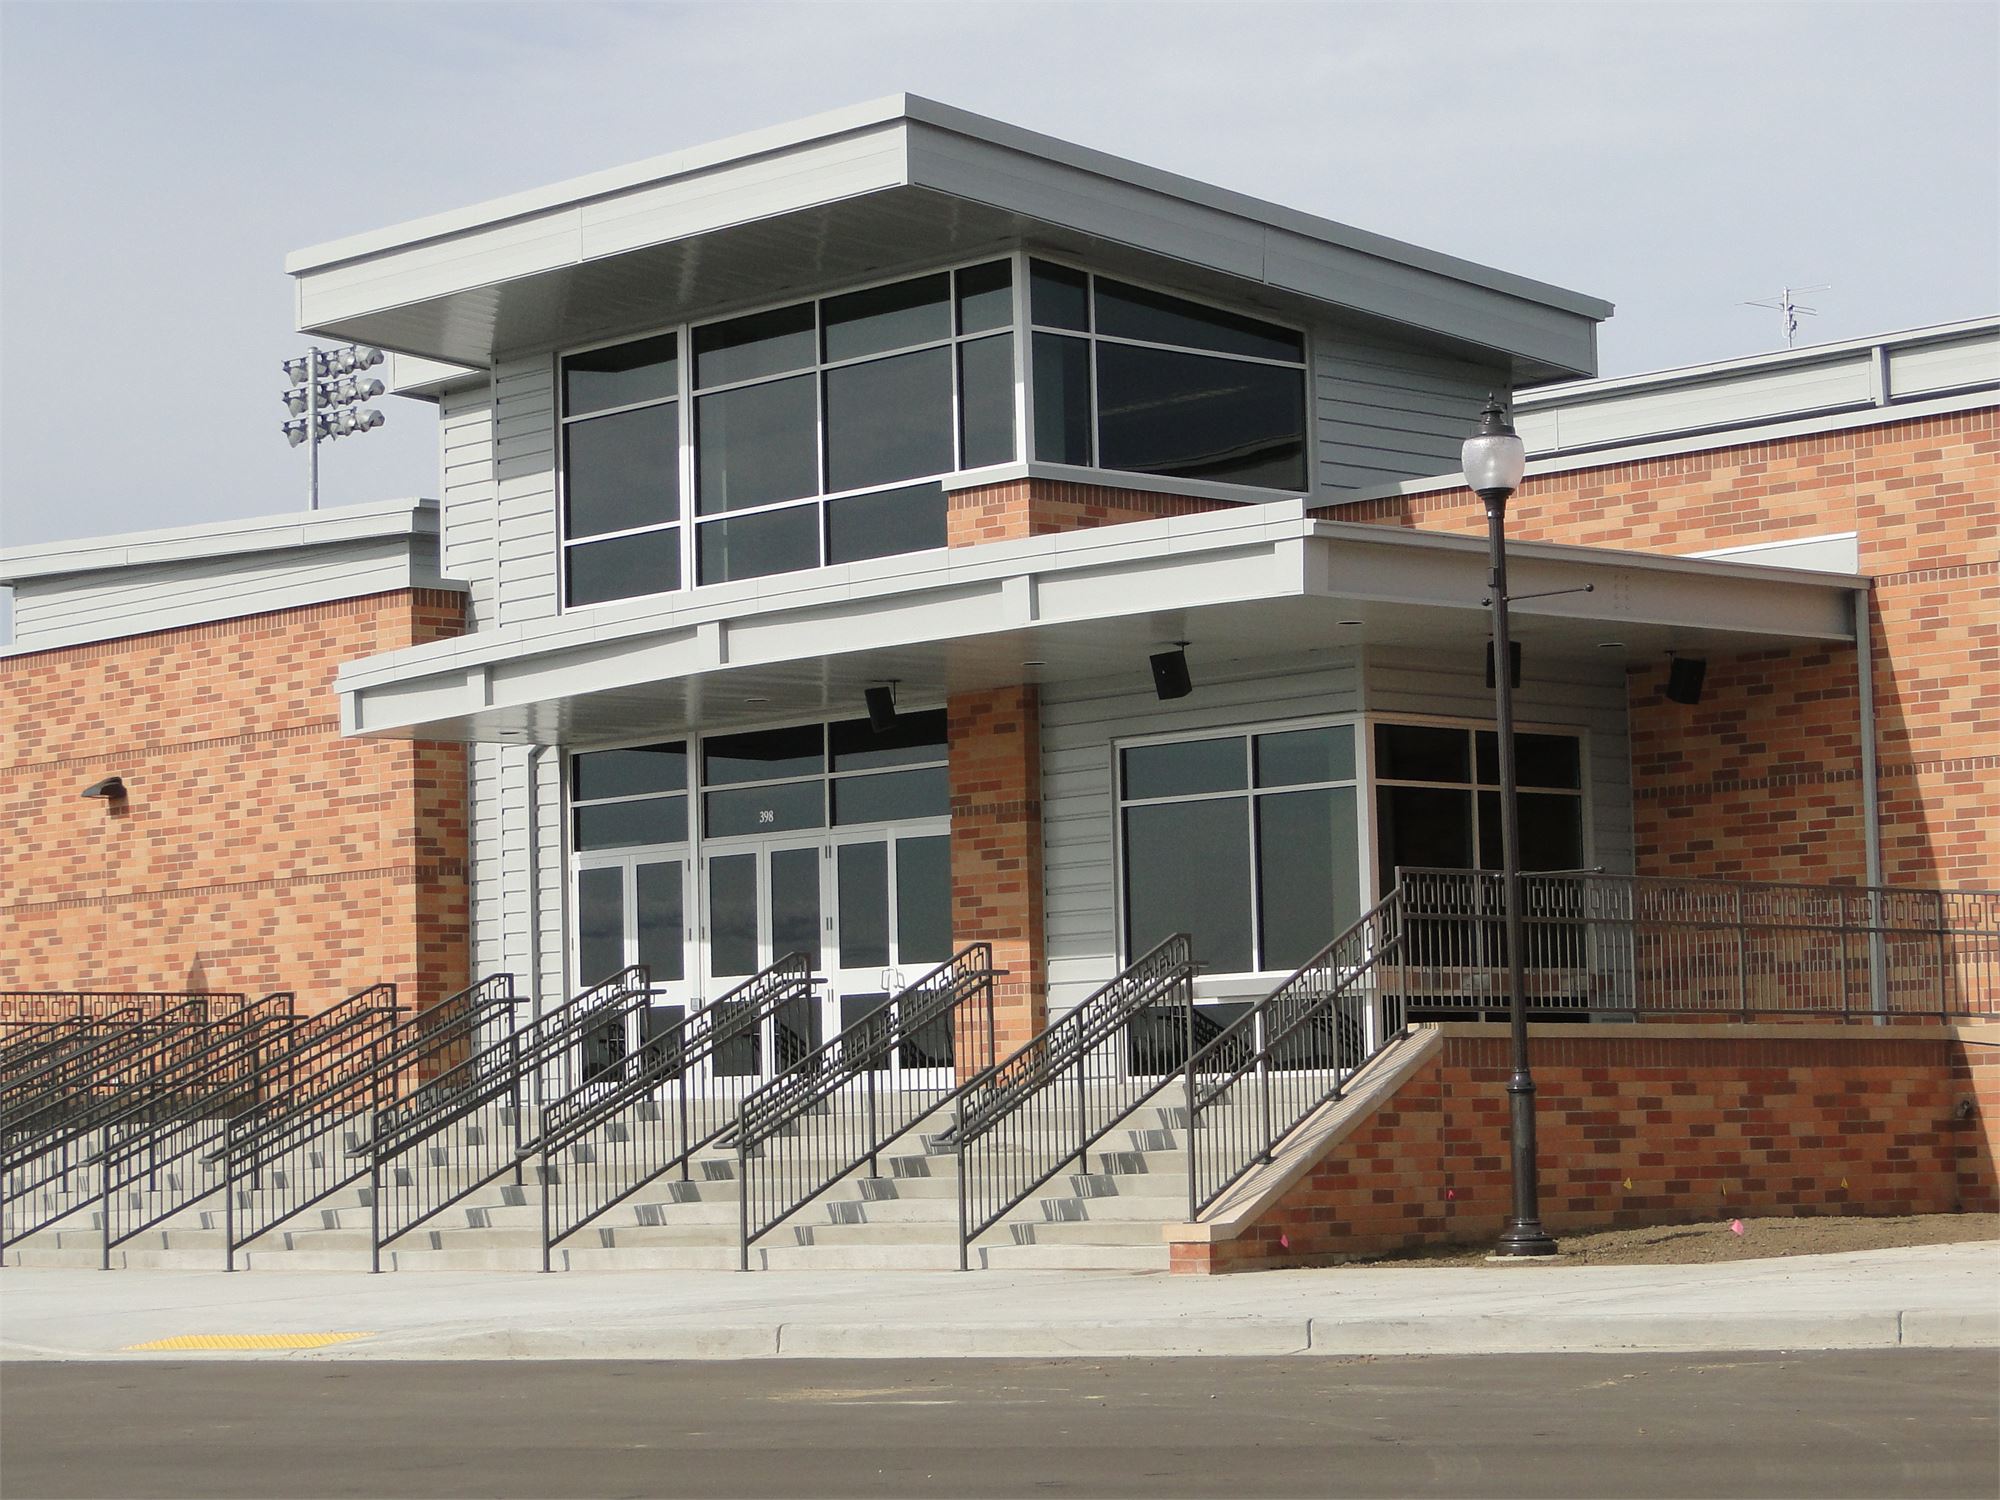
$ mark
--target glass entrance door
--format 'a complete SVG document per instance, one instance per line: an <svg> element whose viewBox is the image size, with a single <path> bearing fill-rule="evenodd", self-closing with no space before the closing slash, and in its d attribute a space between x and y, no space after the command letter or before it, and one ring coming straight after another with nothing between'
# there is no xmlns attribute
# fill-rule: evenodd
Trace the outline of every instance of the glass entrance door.
<svg viewBox="0 0 2000 1500"><path fill-rule="evenodd" d="M950 956L949 839L945 834L906 836L877 833L838 838L833 845L834 914L830 962L829 1023L844 1030ZM897 1079L951 1070L954 1043L948 1025L940 1024L910 1036L877 1063L880 1070Z"/></svg>
<svg viewBox="0 0 2000 1500"><path fill-rule="evenodd" d="M816 975L822 972L824 840L817 835L809 841L771 839L710 854L704 859L707 924L707 995L712 1002L788 953L802 953ZM716 1071L725 1077L780 1071L817 1048L826 1036L821 1000L789 1003L759 1034L729 1045L716 1059Z"/></svg>
<svg viewBox="0 0 2000 1500"><path fill-rule="evenodd" d="M634 1049L658 1042L684 1019L690 999L687 954L689 944L687 862L681 853L595 856L576 872L577 903L575 972L581 988L595 985L636 963L649 967L652 993L643 1015L630 1029L610 1028L588 1039L580 1063L584 1080L607 1072Z"/></svg>

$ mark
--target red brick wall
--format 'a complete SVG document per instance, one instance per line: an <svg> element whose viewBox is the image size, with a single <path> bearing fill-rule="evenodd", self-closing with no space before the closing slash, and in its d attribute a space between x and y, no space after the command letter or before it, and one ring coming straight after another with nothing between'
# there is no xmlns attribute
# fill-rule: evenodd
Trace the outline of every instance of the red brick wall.
<svg viewBox="0 0 2000 1500"><path fill-rule="evenodd" d="M1889 883L1928 886L2000 886L2000 410L1991 409L1529 478L1509 507L1509 537L1674 553L1856 530L1862 571L1874 577L1876 740L1882 793L1884 874ZM1664 700L1665 663L1633 670L1629 683L1637 847L1640 874L1854 883L1864 880L1856 662L1852 650L1803 649L1711 658L1703 703L1691 708ZM1485 523L1478 501L1463 489L1337 505L1320 512L1332 518L1479 535Z"/></svg>
<svg viewBox="0 0 2000 1500"><path fill-rule="evenodd" d="M1953 1123L1966 1084L1957 1076L1967 1051L1948 1032L1892 1036L1856 1029L1791 1036L1647 1026L1641 1034L1535 1028L1541 1212L1551 1233L1746 1216L1944 1212L1992 1205L1991 1140ZM1450 1025L1440 1052L1235 1240L1173 1246L1176 1271L1249 1269L1334 1259L1452 1241L1485 1242L1497 1237L1511 1209L1506 1033L1502 1026Z"/></svg>
<svg viewBox="0 0 2000 1500"><path fill-rule="evenodd" d="M1011 481L953 492L948 498L948 546L960 547L1231 508L1236 502L1128 490L1114 487L1035 479Z"/></svg>
<svg viewBox="0 0 2000 1500"><path fill-rule="evenodd" d="M1959 1196L1966 1211L2000 1212L2000 1025L1960 1025L1953 1069L1953 1127L1959 1150Z"/></svg>
<svg viewBox="0 0 2000 1500"><path fill-rule="evenodd" d="M331 680L341 662L459 634L463 602L456 592L406 590L24 655L0 660L0 798L5 801L7 859L0 863L0 988L296 990L309 1010L377 980L398 982L405 1003L426 1003L466 983L468 934L464 754L457 746L341 738ZM79 797L83 786L118 773L131 791L125 807Z"/></svg>

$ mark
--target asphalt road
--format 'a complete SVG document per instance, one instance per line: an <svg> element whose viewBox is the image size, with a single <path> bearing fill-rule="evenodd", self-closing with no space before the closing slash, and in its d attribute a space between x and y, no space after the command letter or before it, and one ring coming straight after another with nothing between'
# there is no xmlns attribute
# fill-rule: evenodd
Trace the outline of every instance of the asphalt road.
<svg viewBox="0 0 2000 1500"><path fill-rule="evenodd" d="M10 1500L63 1496L1044 1496L1994 1496L2000 1489L1994 1352L1886 1352L1740 1356L1580 1355L1445 1358L1018 1361L765 1361L718 1363L108 1362L0 1365L0 1491Z"/></svg>

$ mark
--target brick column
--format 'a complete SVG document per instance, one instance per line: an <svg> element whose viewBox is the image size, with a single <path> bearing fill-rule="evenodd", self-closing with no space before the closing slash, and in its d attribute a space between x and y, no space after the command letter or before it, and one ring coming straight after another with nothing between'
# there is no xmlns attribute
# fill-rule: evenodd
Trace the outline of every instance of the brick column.
<svg viewBox="0 0 2000 1500"><path fill-rule="evenodd" d="M955 946L981 941L992 943L995 966L1010 972L996 984L996 1046L1003 1057L1046 1024L1047 1000L1042 891L1042 830L1038 692L1032 685L1014 685L993 690L953 696L948 703L953 938Z"/></svg>

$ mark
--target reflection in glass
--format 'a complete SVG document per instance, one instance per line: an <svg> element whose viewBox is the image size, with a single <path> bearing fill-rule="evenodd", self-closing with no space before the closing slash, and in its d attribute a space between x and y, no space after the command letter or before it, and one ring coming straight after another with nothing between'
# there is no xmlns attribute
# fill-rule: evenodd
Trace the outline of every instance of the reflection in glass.
<svg viewBox="0 0 2000 1500"><path fill-rule="evenodd" d="M824 783L816 780L709 792L704 797L705 833L710 837L727 837L758 833L824 827Z"/></svg>
<svg viewBox="0 0 2000 1500"><path fill-rule="evenodd" d="M710 584L747 579L818 566L819 560L819 506L806 505L700 524L697 529L699 583Z"/></svg>
<svg viewBox="0 0 2000 1500"><path fill-rule="evenodd" d="M682 867L678 861L646 863L636 866L636 888L638 961L648 967L653 984L677 982L684 978L684 944Z"/></svg>
<svg viewBox="0 0 2000 1500"><path fill-rule="evenodd" d="M827 562L835 564L943 547L947 544L946 500L943 485L934 482L896 489L853 495L826 502Z"/></svg>
<svg viewBox="0 0 2000 1500"><path fill-rule="evenodd" d="M1378 789L1378 837L1380 845L1381 888L1386 892L1393 886L1397 866L1462 869L1471 867L1473 853L1471 792L1466 790L1407 787L1383 787Z"/></svg>
<svg viewBox="0 0 2000 1500"><path fill-rule="evenodd" d="M1087 331L1089 314L1088 279L1086 273L1036 259L1030 263L1030 309L1032 322L1039 326Z"/></svg>
<svg viewBox="0 0 2000 1500"><path fill-rule="evenodd" d="M886 967L889 963L888 851L885 843L845 844L837 849L839 964L845 968Z"/></svg>
<svg viewBox="0 0 2000 1500"><path fill-rule="evenodd" d="M944 339L950 332L948 308L949 278L944 272L824 299L821 305L822 335L825 360L832 362Z"/></svg>
<svg viewBox="0 0 2000 1500"><path fill-rule="evenodd" d="M577 881L578 979L586 988L609 978L625 967L623 886L623 870L616 867L580 870Z"/></svg>
<svg viewBox="0 0 2000 1500"><path fill-rule="evenodd" d="M896 846L897 939L898 961L905 965L936 965L951 956L951 888L948 835L898 839Z"/></svg>
<svg viewBox="0 0 2000 1500"><path fill-rule="evenodd" d="M1258 871L1261 902L1261 969L1292 970L1306 962L1354 922L1359 915L1355 793L1350 787L1272 794L1258 799Z"/></svg>
<svg viewBox="0 0 2000 1500"><path fill-rule="evenodd" d="M703 779L708 786L818 774L826 768L821 725L809 724L776 729L710 736L703 741Z"/></svg>
<svg viewBox="0 0 2000 1500"><path fill-rule="evenodd" d="M1132 747L1123 751L1124 795L1129 800L1244 789L1246 783L1245 744L1241 736Z"/></svg>
<svg viewBox="0 0 2000 1500"><path fill-rule="evenodd" d="M686 796L675 795L634 801L577 806L574 811L576 847L580 852L681 842L687 838Z"/></svg>
<svg viewBox="0 0 2000 1500"><path fill-rule="evenodd" d="M1090 345L1086 340L1039 333L1033 336L1034 429L1035 457L1045 462L1090 465L1091 398L1090 393Z"/></svg>
<svg viewBox="0 0 2000 1500"><path fill-rule="evenodd" d="M1014 387L1013 340L1005 335L968 342L959 347L961 390L961 468L973 468L1011 461L1014 457Z"/></svg>
<svg viewBox="0 0 2000 1500"><path fill-rule="evenodd" d="M801 376L700 397L696 402L697 510L706 515L813 495L819 488L816 452L817 410L813 376Z"/></svg>
<svg viewBox="0 0 2000 1500"><path fill-rule="evenodd" d="M772 850L769 857L771 897L772 951L775 958L794 953L803 954L815 969L820 965L821 940L819 867L821 854L817 847Z"/></svg>
<svg viewBox="0 0 2000 1500"><path fill-rule="evenodd" d="M605 751L578 753L572 756L572 795L577 801L585 801L677 791L686 788L687 754L685 741Z"/></svg>
<svg viewBox="0 0 2000 1500"><path fill-rule="evenodd" d="M755 854L713 856L708 861L710 957L711 972L718 976L745 976L758 972L758 922Z"/></svg>
<svg viewBox="0 0 2000 1500"><path fill-rule="evenodd" d="M1378 724L1375 733L1375 776L1385 780L1463 782L1468 781L1467 732L1460 728L1402 724Z"/></svg>
<svg viewBox="0 0 2000 1500"><path fill-rule="evenodd" d="M1096 283L1096 333L1104 335L1268 359L1303 362L1303 337L1297 331L1099 276Z"/></svg>
<svg viewBox="0 0 2000 1500"><path fill-rule="evenodd" d="M580 606L678 589L680 585L679 527L569 546L565 551L568 604Z"/></svg>
<svg viewBox="0 0 2000 1500"><path fill-rule="evenodd" d="M1301 490L1306 485L1304 380L1303 371L1106 342L1097 346L1100 463L1106 468Z"/></svg>
<svg viewBox="0 0 2000 1500"><path fill-rule="evenodd" d="M1012 289L1012 267L1009 261L1001 260L962 269L957 272L957 332L966 334L1010 326L1013 320Z"/></svg>
<svg viewBox="0 0 2000 1500"><path fill-rule="evenodd" d="M694 330L695 382L698 387L711 387L809 367L814 361L814 310L811 302L711 324Z"/></svg>
<svg viewBox="0 0 2000 1500"><path fill-rule="evenodd" d="M838 779L832 783L833 821L837 826L946 816L949 811L949 794L946 769L942 766Z"/></svg>
<svg viewBox="0 0 2000 1500"><path fill-rule="evenodd" d="M564 414L574 417L598 410L675 397L678 393L677 335L670 333L568 356L563 360Z"/></svg>
<svg viewBox="0 0 2000 1500"><path fill-rule="evenodd" d="M1575 870L1583 866L1582 798L1522 791L1517 793L1521 866L1524 871ZM1479 819L1480 867L1491 869L1503 868L1502 834L1498 791L1482 791L1479 795Z"/></svg>
<svg viewBox="0 0 2000 1500"><path fill-rule="evenodd" d="M1161 804L1125 810L1128 952L1139 956L1176 931L1193 935L1195 956L1212 973L1238 973L1252 970L1249 831L1243 799L1225 798L1220 800Z"/></svg>
<svg viewBox="0 0 2000 1500"><path fill-rule="evenodd" d="M1581 788L1580 740L1576 736L1526 733L1517 731L1515 735L1516 779L1519 786L1576 790ZM1483 730L1476 734L1476 753L1479 781L1489 787L1499 782L1497 733Z"/></svg>
<svg viewBox="0 0 2000 1500"><path fill-rule="evenodd" d="M878 733L867 719L839 721L830 726L832 768L836 772L875 769L945 760L946 756L946 713L943 709L900 713L886 730Z"/></svg>
<svg viewBox="0 0 2000 1500"><path fill-rule="evenodd" d="M949 471L954 467L951 415L951 353L940 347L828 370L825 374L827 489L834 491L865 487Z"/></svg>
<svg viewBox="0 0 2000 1500"><path fill-rule="evenodd" d="M1256 779L1260 788L1354 779L1353 732L1351 726L1342 725L1262 734L1255 738Z"/></svg>
<svg viewBox="0 0 2000 1500"><path fill-rule="evenodd" d="M567 535L574 538L633 529L678 519L678 403L669 403L571 423L564 426Z"/></svg>

